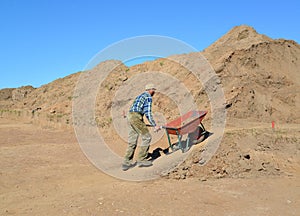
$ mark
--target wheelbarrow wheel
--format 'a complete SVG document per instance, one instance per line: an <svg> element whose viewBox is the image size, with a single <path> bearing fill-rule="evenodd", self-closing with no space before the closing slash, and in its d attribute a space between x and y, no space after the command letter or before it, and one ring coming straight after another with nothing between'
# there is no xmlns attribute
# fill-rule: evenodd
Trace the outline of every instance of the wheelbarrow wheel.
<svg viewBox="0 0 300 216"><path fill-rule="evenodd" d="M188 134L190 141L192 144L196 144L202 142L205 138L206 132L202 127L198 126L195 131L192 132Z"/></svg>

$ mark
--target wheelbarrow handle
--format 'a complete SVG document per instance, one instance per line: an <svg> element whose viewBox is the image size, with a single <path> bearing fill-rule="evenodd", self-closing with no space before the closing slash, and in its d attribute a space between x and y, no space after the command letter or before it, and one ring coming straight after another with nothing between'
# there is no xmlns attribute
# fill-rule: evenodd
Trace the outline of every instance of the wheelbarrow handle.
<svg viewBox="0 0 300 216"><path fill-rule="evenodd" d="M178 130L178 128L169 127L165 126L161 126L161 128L166 129L174 130Z"/></svg>
<svg viewBox="0 0 300 216"><path fill-rule="evenodd" d="M148 124L145 125L148 127L155 127L155 126ZM165 128L164 126L159 126L160 129Z"/></svg>

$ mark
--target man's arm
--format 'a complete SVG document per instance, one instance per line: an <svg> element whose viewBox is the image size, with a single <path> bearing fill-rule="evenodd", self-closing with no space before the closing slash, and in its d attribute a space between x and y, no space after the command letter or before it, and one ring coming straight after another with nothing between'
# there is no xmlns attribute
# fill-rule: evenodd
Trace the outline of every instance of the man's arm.
<svg viewBox="0 0 300 216"><path fill-rule="evenodd" d="M149 97L146 99L145 110L145 116L146 116L148 120L151 125L152 126L156 126L156 124L153 118L152 113L152 99L153 98Z"/></svg>

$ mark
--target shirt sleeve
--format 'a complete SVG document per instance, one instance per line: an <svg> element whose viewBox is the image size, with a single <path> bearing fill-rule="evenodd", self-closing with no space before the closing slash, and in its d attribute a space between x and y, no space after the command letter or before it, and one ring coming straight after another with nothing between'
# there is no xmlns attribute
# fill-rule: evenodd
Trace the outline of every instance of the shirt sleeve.
<svg viewBox="0 0 300 216"><path fill-rule="evenodd" d="M153 118L152 113L152 98L150 97L149 96L146 100L145 112L145 116L146 116L149 122L152 126L156 126L156 124Z"/></svg>

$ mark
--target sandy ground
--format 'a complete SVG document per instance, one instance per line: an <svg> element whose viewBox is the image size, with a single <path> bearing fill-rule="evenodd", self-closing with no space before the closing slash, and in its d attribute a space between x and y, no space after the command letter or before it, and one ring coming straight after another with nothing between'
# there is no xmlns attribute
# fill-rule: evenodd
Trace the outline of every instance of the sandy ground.
<svg viewBox="0 0 300 216"><path fill-rule="evenodd" d="M0 125L0 215L118 215L226 215L230 216L251 215L300 215L300 189L299 172L295 172L288 175L258 178L238 178L208 179L204 181L197 178L191 178L180 180L162 178L150 181L136 182L125 181L114 178L105 174L92 165L84 155L79 146L72 130L58 131L39 128L30 124L17 122L0 118Z"/></svg>

